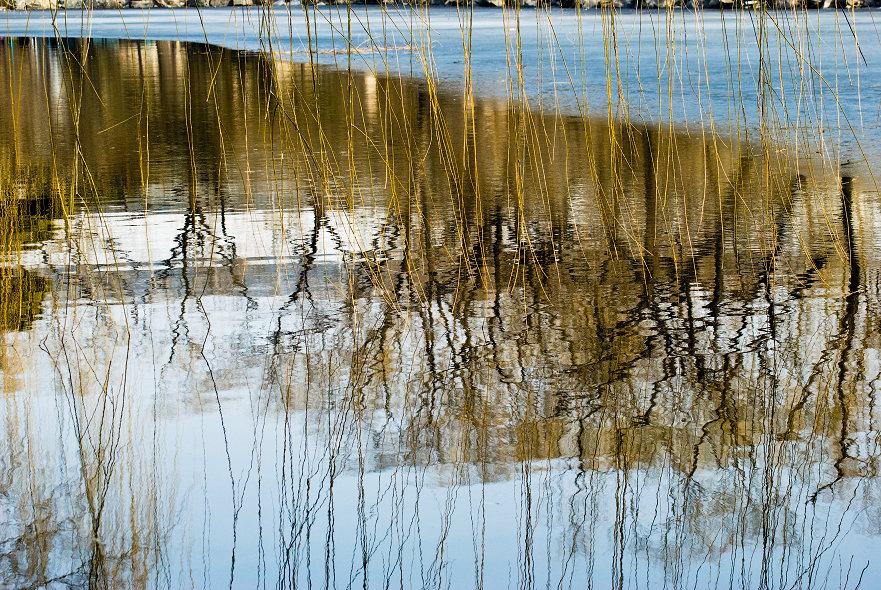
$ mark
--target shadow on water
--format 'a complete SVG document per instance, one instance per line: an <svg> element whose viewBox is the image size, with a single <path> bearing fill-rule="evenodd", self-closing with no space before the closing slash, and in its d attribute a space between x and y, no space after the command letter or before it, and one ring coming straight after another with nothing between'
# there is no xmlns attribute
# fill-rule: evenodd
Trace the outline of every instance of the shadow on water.
<svg viewBox="0 0 881 590"><path fill-rule="evenodd" d="M877 417L878 329L877 196L846 170L834 176L821 165L721 136L532 112L512 102L477 101L409 80L344 72L177 42L22 41L0 44L0 99L15 114L0 121L0 161L10 162L7 187L26 164L56 192L4 197L2 350L4 453L0 573L13 586L39 586L54 581L102 586L387 586L806 587L822 582L854 588L878 547Z"/></svg>

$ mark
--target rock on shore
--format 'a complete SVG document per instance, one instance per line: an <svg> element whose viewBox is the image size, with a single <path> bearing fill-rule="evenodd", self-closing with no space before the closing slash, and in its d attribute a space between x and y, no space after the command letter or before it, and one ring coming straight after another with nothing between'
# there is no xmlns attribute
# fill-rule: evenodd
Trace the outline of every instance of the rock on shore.
<svg viewBox="0 0 881 590"><path fill-rule="evenodd" d="M805 8L814 9L855 8L881 6L881 0L520 0L521 6L530 7L545 3L553 7L597 9L606 7L625 8L663 9L676 7L716 9L735 8L755 8L762 4L775 9L788 9ZM193 7L253 6L284 5L286 0L4 0L0 0L0 10L110 9L131 8L135 9ZM473 1L475 6L501 7L505 4L513 5L516 0L353 0L352 4L376 4L380 3L397 4L415 3L421 5L447 5L464 4ZM326 2L322 0L318 4L334 3L345 4L344 0ZM293 0L297 5L302 0Z"/></svg>

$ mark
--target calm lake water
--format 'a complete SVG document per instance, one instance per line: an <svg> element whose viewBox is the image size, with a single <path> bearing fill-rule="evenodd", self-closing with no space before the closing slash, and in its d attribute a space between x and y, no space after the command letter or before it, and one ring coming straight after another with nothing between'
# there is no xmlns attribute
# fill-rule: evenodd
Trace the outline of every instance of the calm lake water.
<svg viewBox="0 0 881 590"><path fill-rule="evenodd" d="M873 587L881 575L881 481L878 477L881 285L881 201L865 168L832 165L759 135L738 141L734 135L533 110L489 93L469 102L459 90L397 76L354 72L174 41L15 39L0 42L0 192L3 224L0 276L0 583L11 587L56 586L138 587L839 588Z"/></svg>

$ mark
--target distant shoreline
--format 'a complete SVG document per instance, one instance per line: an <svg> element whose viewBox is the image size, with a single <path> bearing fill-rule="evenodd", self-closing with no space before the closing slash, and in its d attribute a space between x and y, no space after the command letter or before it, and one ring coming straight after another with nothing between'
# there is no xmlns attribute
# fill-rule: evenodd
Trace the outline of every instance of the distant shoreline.
<svg viewBox="0 0 881 590"><path fill-rule="evenodd" d="M765 7L774 10L810 10L861 9L881 6L881 0L765 0L660 0L520 0L520 6L524 8L548 7L554 9L575 9L600 10L606 8L660 10L672 9L749 10ZM55 10L105 10L167 8L196 8L293 6L298 8L303 6L300 0L287 1L283 0L0 0L0 11ZM384 4L392 7L457 6L465 7L468 3L455 0L391 1L385 2L354 0L351 5L359 6ZM498 8L516 6L509 0L473 0L475 7ZM319 6L350 4L344 1L320 1L313 4Z"/></svg>

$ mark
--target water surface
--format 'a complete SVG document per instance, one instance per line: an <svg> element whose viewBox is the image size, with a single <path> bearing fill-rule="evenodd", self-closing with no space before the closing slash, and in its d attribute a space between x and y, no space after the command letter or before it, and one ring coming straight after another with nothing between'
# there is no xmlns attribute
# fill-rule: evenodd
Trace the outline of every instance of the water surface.
<svg viewBox="0 0 881 590"><path fill-rule="evenodd" d="M878 578L881 521L878 459L879 205L870 181L856 172L721 134L539 112L505 100L465 100L460 92L397 76L343 71L188 43L20 39L0 43L0 100L15 116L0 119L0 177L3 202L0 437L0 579L9 586L270 587L855 587Z"/></svg>

